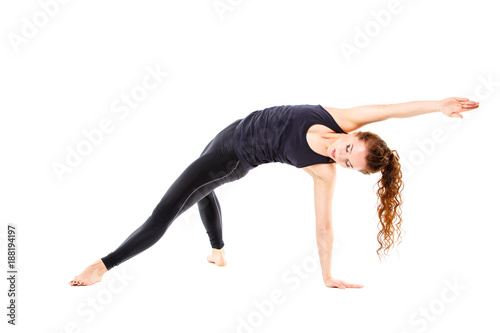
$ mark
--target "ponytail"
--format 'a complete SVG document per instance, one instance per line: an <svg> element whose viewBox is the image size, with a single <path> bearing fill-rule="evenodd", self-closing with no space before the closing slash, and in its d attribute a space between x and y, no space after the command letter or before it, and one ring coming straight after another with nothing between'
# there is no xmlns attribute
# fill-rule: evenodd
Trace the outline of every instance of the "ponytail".
<svg viewBox="0 0 500 333"><path fill-rule="evenodd" d="M380 138L377 134L370 132L360 132L355 136L364 143L368 151L366 158L367 164L366 168L358 171L364 174L372 174L381 171L381 176L378 182L377 199L377 212L379 220L379 231L377 239L380 246L377 250L377 255L381 258L380 250L386 256L389 249L395 245L394 241L397 234L398 245L401 243L401 225L402 221L401 212L402 199L401 192L404 187L402 176L401 165L399 161L399 155L396 150L390 150L385 141Z"/></svg>
<svg viewBox="0 0 500 333"><path fill-rule="evenodd" d="M378 204L377 209L378 213L380 230L377 237L380 246L377 251L377 253L380 259L380 250L383 250L383 254L387 256L389 248L394 247L394 237L397 233L397 240L399 245L401 242L401 225L402 221L401 214L401 206L403 201L401 196L401 192L404 187L402 180L401 166L399 162L399 155L395 149L389 153L387 165L381 170L382 175L378 182L379 188L377 192L378 198Z"/></svg>

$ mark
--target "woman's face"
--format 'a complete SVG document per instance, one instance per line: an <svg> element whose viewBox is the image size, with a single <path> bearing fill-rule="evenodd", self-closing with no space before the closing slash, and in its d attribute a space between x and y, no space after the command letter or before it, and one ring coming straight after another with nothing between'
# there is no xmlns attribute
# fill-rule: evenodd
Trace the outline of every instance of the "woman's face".
<svg viewBox="0 0 500 333"><path fill-rule="evenodd" d="M330 145L327 150L328 156L332 158L339 166L353 170L358 170L366 168L366 158L367 150L363 142L356 138L356 134L361 132L359 131L348 134L342 134L334 141Z"/></svg>

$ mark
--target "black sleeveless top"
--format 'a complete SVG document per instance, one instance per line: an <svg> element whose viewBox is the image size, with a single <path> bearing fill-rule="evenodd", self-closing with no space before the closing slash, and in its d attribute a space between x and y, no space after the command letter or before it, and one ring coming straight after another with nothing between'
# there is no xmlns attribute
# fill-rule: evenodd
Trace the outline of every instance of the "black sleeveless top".
<svg viewBox="0 0 500 333"><path fill-rule="evenodd" d="M298 168L324 163L336 163L330 158L314 152L309 146L306 139L307 130L314 124L321 124L326 126L337 133L346 133L338 125L329 112L320 105L302 104L304 105L287 105L275 106L252 112L240 121L235 130L233 136L234 149L236 154L246 168L251 169L261 164L277 162L293 165Z"/></svg>

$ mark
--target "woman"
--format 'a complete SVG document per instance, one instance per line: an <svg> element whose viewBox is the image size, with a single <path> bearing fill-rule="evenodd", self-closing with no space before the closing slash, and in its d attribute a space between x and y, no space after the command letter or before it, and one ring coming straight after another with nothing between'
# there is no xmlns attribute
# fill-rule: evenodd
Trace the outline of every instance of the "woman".
<svg viewBox="0 0 500 333"><path fill-rule="evenodd" d="M466 98L452 98L439 101L421 101L384 105L372 105L343 109L313 105L288 105L276 106L252 112L247 117L237 120L216 135L203 151L200 157L188 166L167 191L148 219L115 250L89 266L71 281L70 285L86 286L101 281L105 272L150 247L160 239L173 221L181 214L196 203L211 243L213 253L206 258L211 263L222 266L226 264L219 202L213 190L223 184L242 178L252 169L261 164L275 162L285 163L303 169L313 178L318 249L324 282L327 287L346 288L360 288L364 286L333 279L331 272L331 263L333 239L331 204L336 177L336 164L366 174L381 172L377 194L379 199L378 214L382 228L378 232L379 251L383 249L385 255L394 242L395 232L400 239L402 174L397 152L388 148L385 142L376 134L369 132L354 131L365 125L391 118L405 118L433 112L442 112L449 117L462 118L461 112L477 108L479 104Z"/></svg>

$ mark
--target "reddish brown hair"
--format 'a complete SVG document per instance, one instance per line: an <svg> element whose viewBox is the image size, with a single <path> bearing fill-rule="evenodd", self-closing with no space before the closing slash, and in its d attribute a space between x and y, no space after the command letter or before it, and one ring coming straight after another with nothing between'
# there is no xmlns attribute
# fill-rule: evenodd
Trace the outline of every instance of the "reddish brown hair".
<svg viewBox="0 0 500 333"><path fill-rule="evenodd" d="M402 199L401 192L404 187L402 180L402 174L397 151L389 149L385 141L381 139L378 135L371 132L366 131L356 134L356 137L364 143L368 152L366 158L367 164L366 168L358 171L364 174L372 174L381 171L381 177L377 183L379 187L377 191L378 201L377 209L379 220L379 232L377 238L380 245L377 251L377 255L381 258L379 251L383 248L383 254L387 255L390 247L394 247L395 234L397 233L398 246L401 241L401 222L402 224L401 211Z"/></svg>

